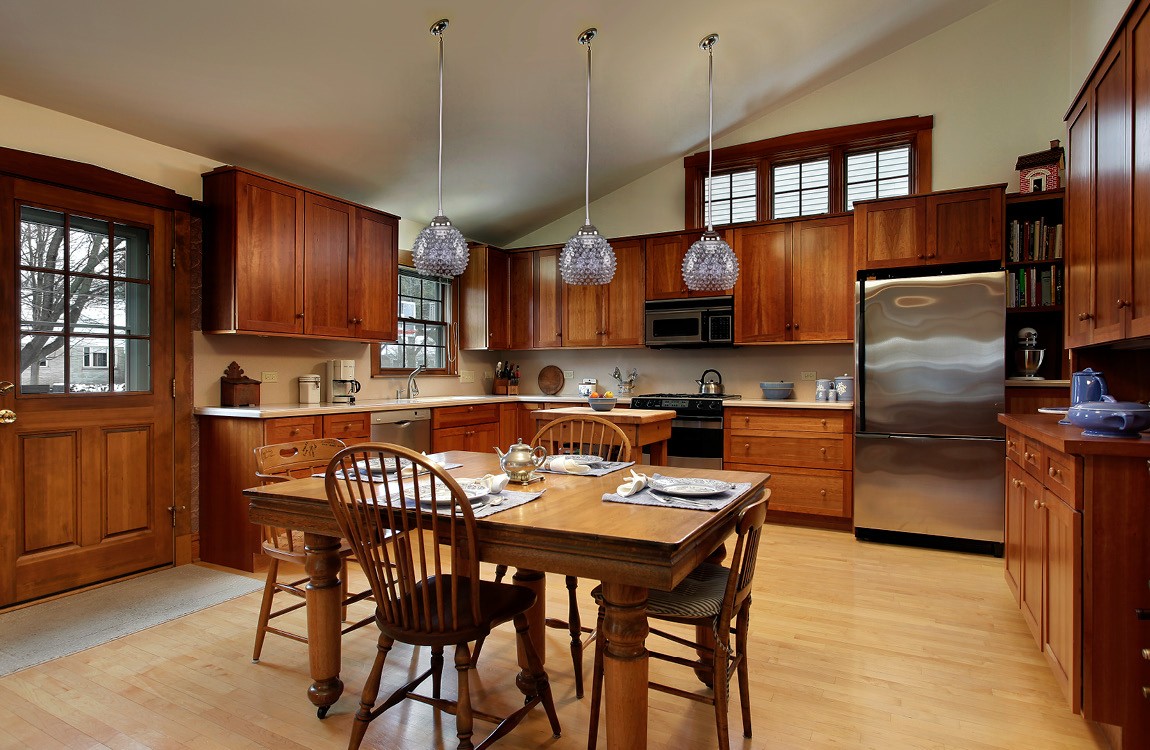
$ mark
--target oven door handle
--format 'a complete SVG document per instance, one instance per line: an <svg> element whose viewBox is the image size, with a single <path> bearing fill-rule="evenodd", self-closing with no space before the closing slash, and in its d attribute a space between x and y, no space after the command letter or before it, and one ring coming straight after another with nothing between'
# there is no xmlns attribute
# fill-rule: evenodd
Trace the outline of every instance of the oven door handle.
<svg viewBox="0 0 1150 750"><path fill-rule="evenodd" d="M703 417L701 418L676 418L672 419L671 424L672 429L679 428L719 430L723 429L723 417Z"/></svg>

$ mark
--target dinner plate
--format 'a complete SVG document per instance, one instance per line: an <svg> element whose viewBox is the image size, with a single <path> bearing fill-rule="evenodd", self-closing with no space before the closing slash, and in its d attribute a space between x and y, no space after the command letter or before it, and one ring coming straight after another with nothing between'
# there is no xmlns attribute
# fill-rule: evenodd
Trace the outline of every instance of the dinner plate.
<svg viewBox="0 0 1150 750"><path fill-rule="evenodd" d="M381 469L380 459L374 458L363 460L356 462L356 467L363 472L369 472L377 475L383 473ZM395 464L393 459L386 462L387 474L394 474ZM401 470L406 469L411 466L411 461L407 459L399 459L399 463Z"/></svg>
<svg viewBox="0 0 1150 750"><path fill-rule="evenodd" d="M604 459L602 457L591 455L573 454L571 455L561 455L555 457L566 459L566 460L574 463L588 465L602 463Z"/></svg>
<svg viewBox="0 0 1150 750"><path fill-rule="evenodd" d="M651 486L657 491L666 494L681 497L709 497L721 494L729 490L731 485L724 483L722 488L700 484L682 482L680 483L668 483Z"/></svg>
<svg viewBox="0 0 1150 750"><path fill-rule="evenodd" d="M1038 407L1037 412L1045 414L1056 414L1063 415L1067 414L1069 407Z"/></svg>
<svg viewBox="0 0 1150 750"><path fill-rule="evenodd" d="M460 485L470 503L487 496L489 492L486 486L477 482L461 482ZM438 492L434 503L437 508L449 507L451 503L451 497L444 486L437 487ZM420 496L424 497L431 494L430 480L420 482ZM427 500L421 500L420 505L426 508L433 504Z"/></svg>

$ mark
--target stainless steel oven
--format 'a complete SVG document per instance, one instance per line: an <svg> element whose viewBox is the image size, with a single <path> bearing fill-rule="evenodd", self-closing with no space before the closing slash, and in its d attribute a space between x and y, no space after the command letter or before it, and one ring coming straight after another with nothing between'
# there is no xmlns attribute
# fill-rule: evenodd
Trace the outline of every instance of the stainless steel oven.
<svg viewBox="0 0 1150 750"><path fill-rule="evenodd" d="M632 397L631 407L643 409L668 409L676 411L676 416L672 421L671 435L668 444L668 466L721 469L723 458L723 401L741 398L736 395L666 394L650 394Z"/></svg>

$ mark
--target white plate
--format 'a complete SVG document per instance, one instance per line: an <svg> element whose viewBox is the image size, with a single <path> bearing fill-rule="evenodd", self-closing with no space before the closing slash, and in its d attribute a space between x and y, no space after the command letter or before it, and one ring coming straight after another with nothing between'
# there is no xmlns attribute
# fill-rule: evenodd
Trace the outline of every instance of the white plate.
<svg viewBox="0 0 1150 750"><path fill-rule="evenodd" d="M373 473L378 475L382 473L379 459L374 458L356 462L356 466L360 471ZM395 463L394 459L386 461L387 473L394 474ZM411 462L406 459L399 459L399 463L401 470L406 469L411 466Z"/></svg>
<svg viewBox="0 0 1150 750"><path fill-rule="evenodd" d="M460 484L468 501L473 502L488 495L488 488L479 482L461 482ZM435 507L449 507L451 503L451 498L445 487L438 487L439 492L436 496ZM420 481L420 494L422 498L431 495L430 480ZM426 500L421 500L420 505L424 507L430 507L432 503Z"/></svg>
<svg viewBox="0 0 1150 750"><path fill-rule="evenodd" d="M1041 407L1036 410L1040 413L1066 415L1068 412L1069 407Z"/></svg>
<svg viewBox="0 0 1150 750"><path fill-rule="evenodd" d="M731 489L729 484L723 483L722 488L693 483L668 483L657 485L652 485L652 489L665 494L681 497L709 497L721 494Z"/></svg>
<svg viewBox="0 0 1150 750"><path fill-rule="evenodd" d="M578 464L589 465L594 464L603 463L604 459L602 457L590 455L573 454L571 455L563 455L552 457L554 458L559 457Z"/></svg>

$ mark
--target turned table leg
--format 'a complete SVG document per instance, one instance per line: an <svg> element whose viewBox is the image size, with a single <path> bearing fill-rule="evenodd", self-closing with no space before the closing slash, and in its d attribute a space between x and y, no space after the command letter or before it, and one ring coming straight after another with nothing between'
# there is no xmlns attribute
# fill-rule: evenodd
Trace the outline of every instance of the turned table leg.
<svg viewBox="0 0 1150 750"><path fill-rule="evenodd" d="M604 631L608 642L604 660L604 694L603 705L606 727L606 746L608 750L641 750L647 747L648 680L649 663L645 642L648 631L646 612L647 588L604 582Z"/></svg>
<svg viewBox="0 0 1150 750"><path fill-rule="evenodd" d="M526 613L529 624L529 635L536 647L541 665L546 663L546 628L545 624L546 600L546 580L544 572L518 568L512 578L515 584L532 590L536 595L536 602ZM529 666L522 648L517 647L518 662L525 676L530 674Z"/></svg>
<svg viewBox="0 0 1150 750"><path fill-rule="evenodd" d="M339 538L310 533L304 533L306 557L305 568L310 578L306 588L306 611L310 670L313 682L308 691L309 700L316 706L319 718L324 718L330 706L340 698L344 687L339 675L341 664L341 596Z"/></svg>

